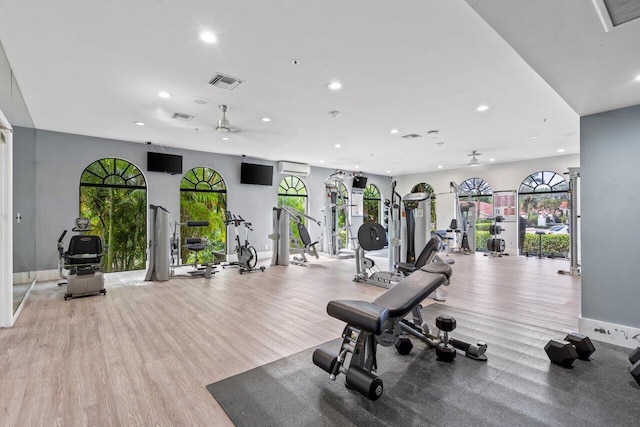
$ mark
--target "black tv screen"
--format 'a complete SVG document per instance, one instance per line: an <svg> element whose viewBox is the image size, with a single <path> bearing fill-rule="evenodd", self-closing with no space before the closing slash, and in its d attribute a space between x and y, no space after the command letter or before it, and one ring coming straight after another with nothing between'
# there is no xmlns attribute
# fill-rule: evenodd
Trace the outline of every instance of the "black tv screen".
<svg viewBox="0 0 640 427"><path fill-rule="evenodd" d="M359 176L355 176L354 179L353 184L353 188L359 188L363 189L366 188L367 182L367 177Z"/></svg>
<svg viewBox="0 0 640 427"><path fill-rule="evenodd" d="M273 179L273 166L262 165L246 163L241 163L241 184L247 184L262 185L271 186Z"/></svg>
<svg viewBox="0 0 640 427"><path fill-rule="evenodd" d="M182 156L153 152L147 152L147 171L152 172L163 172L173 174L182 174Z"/></svg>

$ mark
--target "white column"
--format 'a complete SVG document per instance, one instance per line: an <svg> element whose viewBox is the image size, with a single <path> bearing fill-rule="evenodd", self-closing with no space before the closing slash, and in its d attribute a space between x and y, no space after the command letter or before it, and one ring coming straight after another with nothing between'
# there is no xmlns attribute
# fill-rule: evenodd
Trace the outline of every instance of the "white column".
<svg viewBox="0 0 640 427"><path fill-rule="evenodd" d="M0 327L9 327L13 325L13 206L13 172L12 141L13 131L5 116L0 110Z"/></svg>

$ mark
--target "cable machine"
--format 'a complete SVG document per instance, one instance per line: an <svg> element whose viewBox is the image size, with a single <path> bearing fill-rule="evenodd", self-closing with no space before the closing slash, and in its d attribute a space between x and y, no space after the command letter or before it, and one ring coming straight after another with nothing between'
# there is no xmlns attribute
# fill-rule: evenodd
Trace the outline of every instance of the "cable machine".
<svg viewBox="0 0 640 427"><path fill-rule="evenodd" d="M558 274L567 274L573 276L580 276L581 272L578 256L579 238L578 222L579 216L577 211L578 201L578 180L580 176L580 167L570 167L568 172L569 178L569 191L570 195L569 206L570 212L569 223L570 245L570 268L568 271L559 269Z"/></svg>
<svg viewBox="0 0 640 427"><path fill-rule="evenodd" d="M340 190L348 180L353 179L353 176L348 176L344 171L338 170L325 179L325 194L324 219L325 229L323 235L323 251L333 258L339 257L344 258L354 257L355 252L352 245L354 239L351 228L348 199ZM340 212L344 212L345 223L341 226L339 223ZM342 240L341 235L345 235L345 241Z"/></svg>
<svg viewBox="0 0 640 427"><path fill-rule="evenodd" d="M455 210L454 217L451 222L449 232L453 232L454 242L451 250L469 254L475 252L475 232L476 210L475 203L472 202L470 194L464 194L460 187L454 182L450 182L450 188L454 191L455 197ZM468 201L460 201L460 195L466 196Z"/></svg>

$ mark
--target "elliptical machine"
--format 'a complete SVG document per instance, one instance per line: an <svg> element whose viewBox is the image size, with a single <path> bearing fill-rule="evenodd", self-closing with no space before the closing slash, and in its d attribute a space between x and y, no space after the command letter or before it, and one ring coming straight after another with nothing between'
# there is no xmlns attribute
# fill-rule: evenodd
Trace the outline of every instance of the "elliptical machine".
<svg viewBox="0 0 640 427"><path fill-rule="evenodd" d="M234 227L236 245L235 250L237 257L237 261L229 263L223 265L223 268L232 266L237 267L240 274L247 272L264 271L266 267L262 266L255 268L258 260L256 249L249 244L248 237L250 231L253 231L251 223L246 221L240 216L232 215L230 211L226 211L226 216L225 223L227 227L232 223ZM242 243L239 234L238 227L244 223L245 231L245 236L244 243Z"/></svg>

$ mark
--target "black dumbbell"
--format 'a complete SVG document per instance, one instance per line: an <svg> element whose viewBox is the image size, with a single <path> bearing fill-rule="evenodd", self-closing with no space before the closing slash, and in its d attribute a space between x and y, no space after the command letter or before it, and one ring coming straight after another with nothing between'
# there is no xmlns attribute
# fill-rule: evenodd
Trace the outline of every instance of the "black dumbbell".
<svg viewBox="0 0 640 427"><path fill-rule="evenodd" d="M635 380L638 385L640 385L640 347L637 347L629 356L629 360L632 364L632 367L630 368L630 372L632 376Z"/></svg>
<svg viewBox="0 0 640 427"><path fill-rule="evenodd" d="M401 336L396 343L395 346L399 354L404 355L408 355L414 346L408 336Z"/></svg>
<svg viewBox="0 0 640 427"><path fill-rule="evenodd" d="M453 362L457 354L455 349L449 342L448 333L452 331L456 328L456 319L450 316L438 316L436 319L436 326L442 333L442 342L436 346L436 355L438 360L446 362Z"/></svg>
<svg viewBox="0 0 640 427"><path fill-rule="evenodd" d="M576 359L588 360L595 350L595 348L588 337L577 333L572 333L567 335L564 340L558 339L553 339L548 342L544 348L547 355L552 362L566 367L570 367Z"/></svg>

